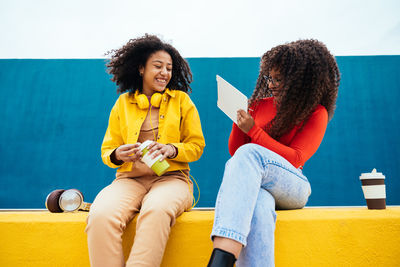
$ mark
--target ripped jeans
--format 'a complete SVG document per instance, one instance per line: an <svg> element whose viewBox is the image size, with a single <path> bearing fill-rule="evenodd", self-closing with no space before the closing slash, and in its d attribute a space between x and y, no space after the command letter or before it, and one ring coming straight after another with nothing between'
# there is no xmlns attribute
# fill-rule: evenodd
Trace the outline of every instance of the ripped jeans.
<svg viewBox="0 0 400 267"><path fill-rule="evenodd" d="M304 207L311 192L311 187L306 177L302 174L301 170L296 168L281 156L259 145L250 143L242 146L238 149L232 158L227 161L223 179L216 201L214 224L211 237L218 236L232 239L243 244L243 248L235 265L241 267L245 266L254 267L274 266L274 236L276 217L275 209L298 209Z"/></svg>

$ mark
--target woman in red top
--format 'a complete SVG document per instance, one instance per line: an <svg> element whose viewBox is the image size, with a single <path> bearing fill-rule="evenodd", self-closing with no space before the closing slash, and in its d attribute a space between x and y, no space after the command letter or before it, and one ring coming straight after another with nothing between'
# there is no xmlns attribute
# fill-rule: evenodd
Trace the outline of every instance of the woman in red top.
<svg viewBox="0 0 400 267"><path fill-rule="evenodd" d="M328 122L333 116L339 86L340 76L336 61L324 44L316 40L300 40L272 48L262 56L260 71L255 90L249 101L249 112L239 110L237 116L237 124L233 124L232 131L229 140L229 150L232 157L226 164L223 179L216 202L214 226L211 235L215 245L208 266L233 266L237 258L236 266L274 266L274 233L276 217L275 209L296 209L304 207L312 190L307 179L301 172L305 163L316 151L322 141Z"/></svg>

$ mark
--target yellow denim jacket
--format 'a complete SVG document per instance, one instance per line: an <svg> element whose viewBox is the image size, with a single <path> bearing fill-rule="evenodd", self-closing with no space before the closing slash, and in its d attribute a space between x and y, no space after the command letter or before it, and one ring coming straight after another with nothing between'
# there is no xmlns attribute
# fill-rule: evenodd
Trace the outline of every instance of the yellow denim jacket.
<svg viewBox="0 0 400 267"><path fill-rule="evenodd" d="M162 96L159 112L159 120L157 142L164 144L170 143L178 148L178 155L173 159L168 159L170 166L168 171L172 171L182 169L189 169L188 163L199 159L203 152L205 146L205 142L202 131L199 115L197 110L187 93L182 91L166 89ZM134 96L124 92L118 99L112 109L110 114L108 127L104 137L101 149L102 159L105 164L112 168L119 168L117 172L126 172L132 169L132 162L127 162L120 165L116 165L111 161L110 156L115 149L124 144L133 144L137 142L141 127L147 115L148 109L140 109Z"/></svg>

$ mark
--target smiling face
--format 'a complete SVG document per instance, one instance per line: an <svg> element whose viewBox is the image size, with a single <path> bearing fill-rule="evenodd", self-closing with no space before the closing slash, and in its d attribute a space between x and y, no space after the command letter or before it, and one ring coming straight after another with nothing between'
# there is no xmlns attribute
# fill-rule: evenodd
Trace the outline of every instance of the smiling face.
<svg viewBox="0 0 400 267"><path fill-rule="evenodd" d="M278 97L280 93L280 89L281 91L283 87L283 78L278 69L272 68L269 73L267 82L268 84L268 88L271 90L272 94L274 97Z"/></svg>
<svg viewBox="0 0 400 267"><path fill-rule="evenodd" d="M150 96L156 92L162 92L164 91L172 76L172 57L166 52L161 50L152 54L148 59L145 66L140 66L139 71L143 79L143 93L148 96Z"/></svg>

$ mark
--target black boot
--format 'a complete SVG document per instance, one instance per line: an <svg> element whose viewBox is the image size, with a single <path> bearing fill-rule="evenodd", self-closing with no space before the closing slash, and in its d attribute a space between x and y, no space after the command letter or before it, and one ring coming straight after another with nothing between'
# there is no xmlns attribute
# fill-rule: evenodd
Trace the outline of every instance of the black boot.
<svg viewBox="0 0 400 267"><path fill-rule="evenodd" d="M207 267L233 267L236 260L235 256L231 253L218 248L214 248L208 264Z"/></svg>

